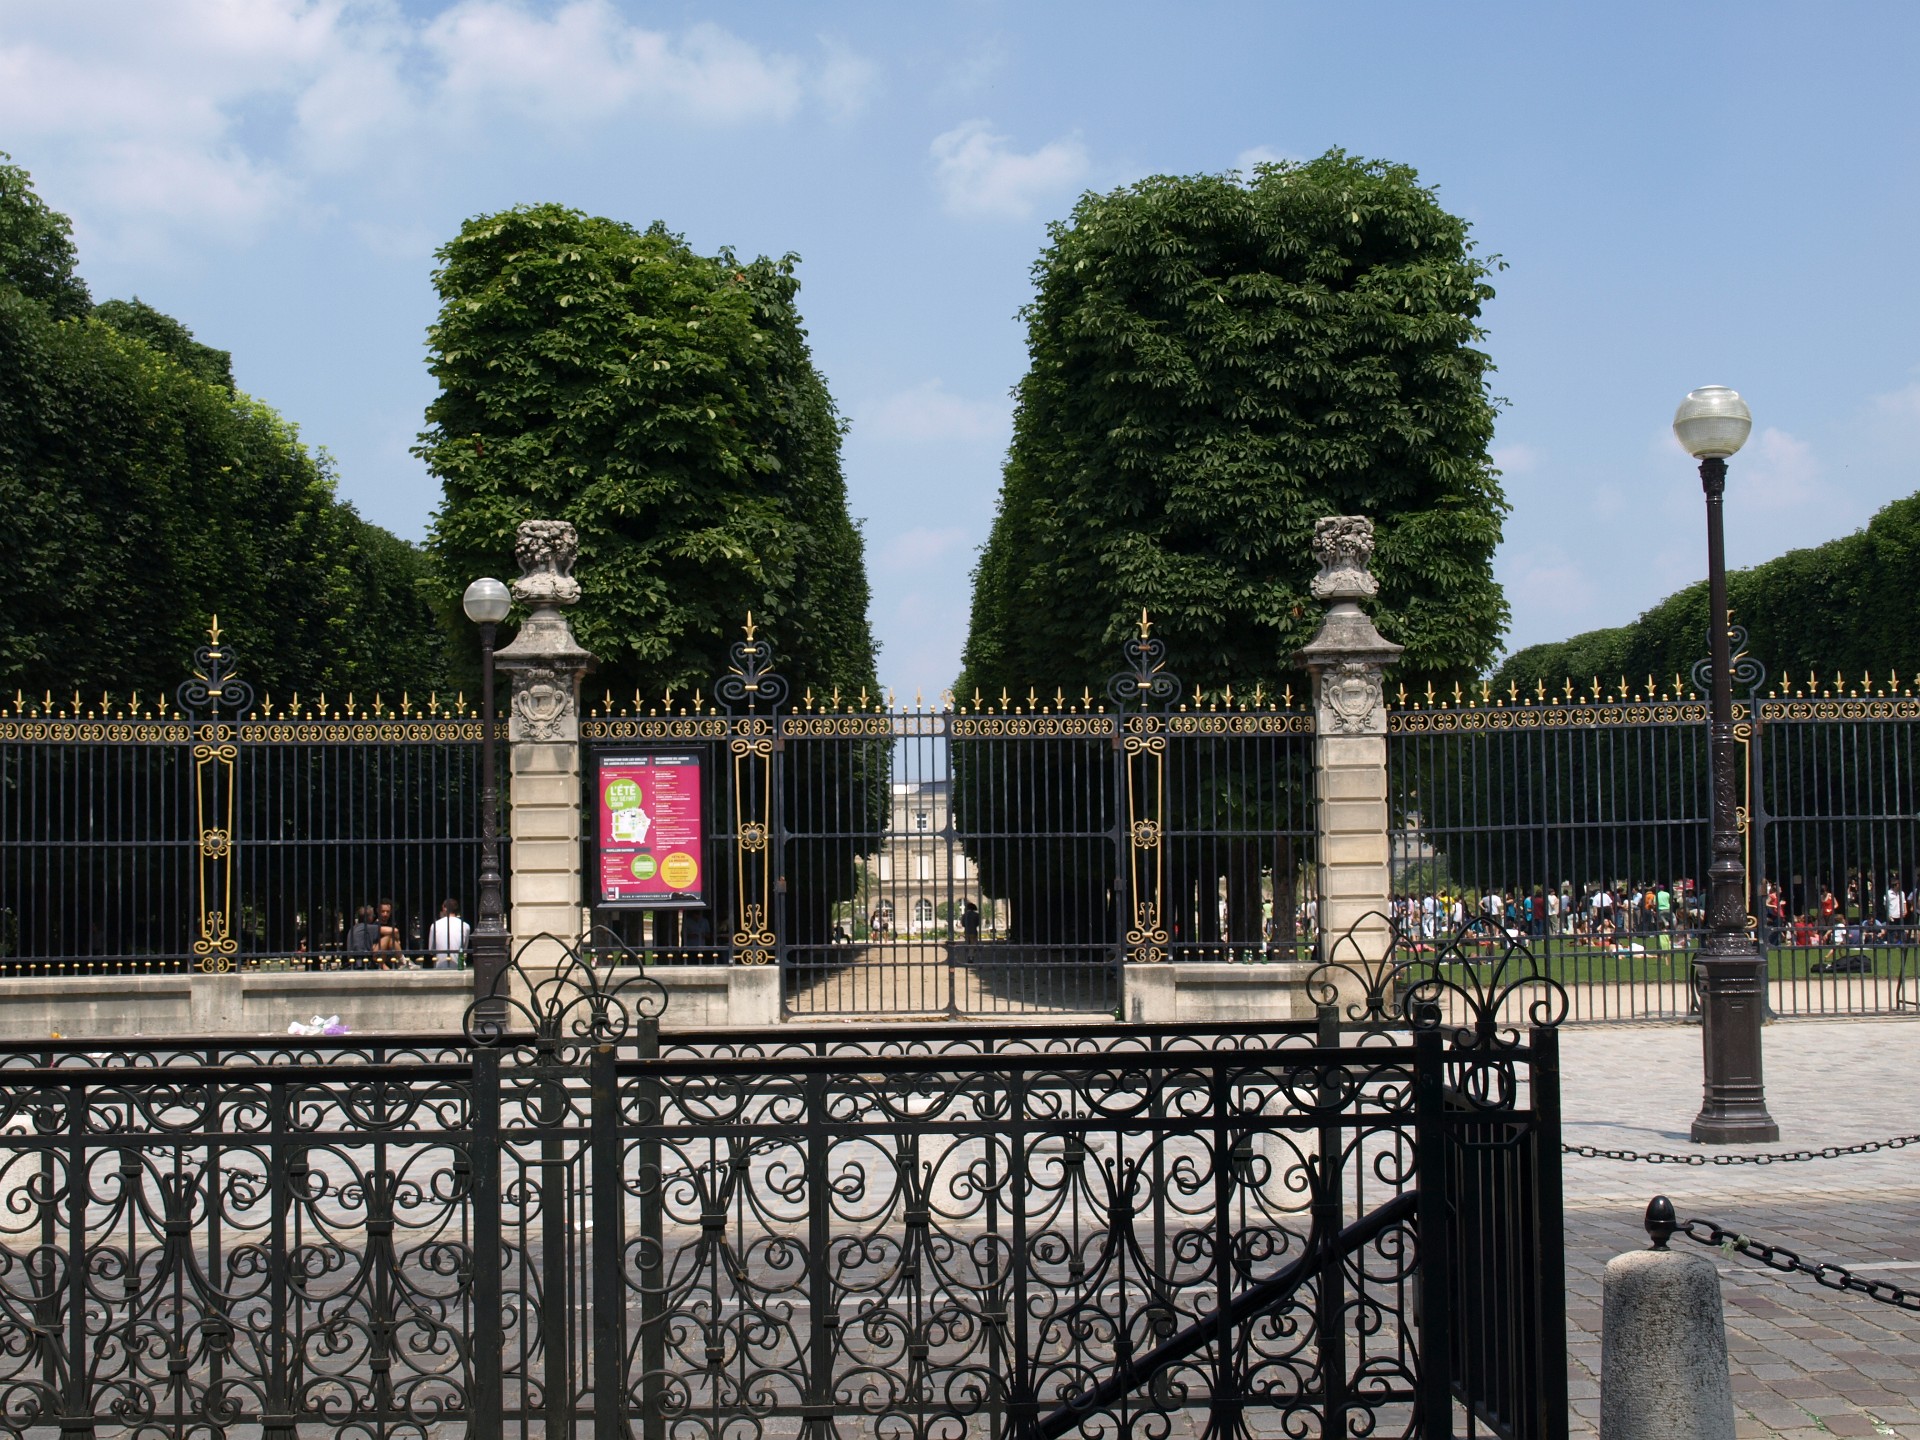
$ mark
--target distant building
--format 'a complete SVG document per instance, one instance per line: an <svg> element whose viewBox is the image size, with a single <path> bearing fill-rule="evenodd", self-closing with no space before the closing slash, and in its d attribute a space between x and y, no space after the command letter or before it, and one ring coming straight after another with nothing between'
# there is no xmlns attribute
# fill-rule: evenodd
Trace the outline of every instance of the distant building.
<svg viewBox="0 0 1920 1440"><path fill-rule="evenodd" d="M979 894L973 864L962 850L952 825L948 778L893 783L889 824L878 852L865 858L869 879L869 924L877 912L893 937L923 935L952 928L957 934L962 906L969 898L989 913L989 903Z"/></svg>

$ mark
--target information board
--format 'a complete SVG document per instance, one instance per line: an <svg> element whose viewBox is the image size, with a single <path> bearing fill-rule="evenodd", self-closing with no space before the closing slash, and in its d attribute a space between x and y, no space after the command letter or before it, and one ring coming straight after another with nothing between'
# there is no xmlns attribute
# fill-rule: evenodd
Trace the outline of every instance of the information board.
<svg viewBox="0 0 1920 1440"><path fill-rule="evenodd" d="M633 908L699 907L705 905L701 762L699 755L682 752L625 752L600 756L597 781L600 906Z"/></svg>

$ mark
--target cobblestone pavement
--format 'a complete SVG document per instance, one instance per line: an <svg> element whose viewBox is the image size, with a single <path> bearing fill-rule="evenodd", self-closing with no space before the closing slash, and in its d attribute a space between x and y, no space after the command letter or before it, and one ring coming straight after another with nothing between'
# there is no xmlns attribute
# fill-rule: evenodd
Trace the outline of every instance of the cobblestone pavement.
<svg viewBox="0 0 1920 1440"><path fill-rule="evenodd" d="M1682 1218L1711 1218L1794 1249L1810 1260L1830 1260L1909 1288L1920 1289L1920 1146L1870 1155L1783 1165L1682 1167L1567 1157L1565 1169L1573 1433L1590 1435L1597 1429L1602 1273L1611 1255L1648 1244L1639 1221L1652 1194L1669 1194ZM1920 1440L1920 1315L1731 1257L1720 1257L1740 1437L1886 1436ZM1764 1038L1769 1107L1782 1132L1778 1146L1712 1147L1707 1153L1818 1147L1920 1132L1920 1022L1899 1020L1791 1021L1767 1026ZM1701 1090L1700 1035L1694 1026L1574 1027L1562 1030L1564 1135L1569 1143L1678 1153L1696 1150L1687 1134ZM1681 1238L1674 1244L1707 1252Z"/></svg>

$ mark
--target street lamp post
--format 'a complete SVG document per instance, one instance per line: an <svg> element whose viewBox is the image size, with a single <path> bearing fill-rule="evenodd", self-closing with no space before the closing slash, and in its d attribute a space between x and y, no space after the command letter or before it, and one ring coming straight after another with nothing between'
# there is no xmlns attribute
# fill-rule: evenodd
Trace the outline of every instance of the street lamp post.
<svg viewBox="0 0 1920 1440"><path fill-rule="evenodd" d="M1735 795L1737 765L1732 714L1730 632L1723 536L1723 502L1728 458L1742 447L1751 429L1751 413L1736 391L1719 385L1691 390L1676 412L1672 428L1683 446L1698 460L1707 511L1709 580L1710 750L1712 809L1707 931L1696 963L1703 983L1704 1102L1690 1129L1694 1142L1716 1144L1777 1141L1779 1128L1766 1109L1762 1068L1762 1020L1766 964L1748 927L1748 898Z"/></svg>
<svg viewBox="0 0 1920 1440"><path fill-rule="evenodd" d="M474 982L477 1021L503 1023L506 1018L506 995L497 992L509 960L509 934L505 924L503 886L499 849L495 719L495 628L508 614L512 600L507 585L491 577L474 580L463 594L463 610L479 628L482 659L482 847L476 922L469 940Z"/></svg>

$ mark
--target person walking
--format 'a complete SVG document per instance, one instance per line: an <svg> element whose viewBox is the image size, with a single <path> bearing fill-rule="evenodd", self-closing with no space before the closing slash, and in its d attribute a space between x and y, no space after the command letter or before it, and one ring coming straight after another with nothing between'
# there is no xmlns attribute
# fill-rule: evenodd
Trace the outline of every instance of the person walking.
<svg viewBox="0 0 1920 1440"><path fill-rule="evenodd" d="M436 968L444 956L450 968L458 968L462 957L468 949L471 927L461 918L459 902L450 896L443 901L438 918L430 929L426 954L422 959L422 968Z"/></svg>

